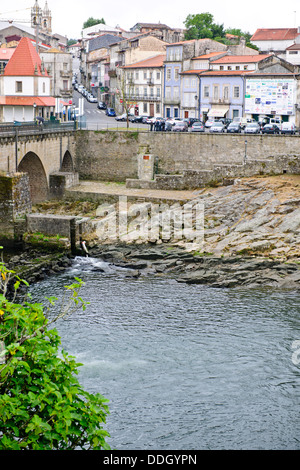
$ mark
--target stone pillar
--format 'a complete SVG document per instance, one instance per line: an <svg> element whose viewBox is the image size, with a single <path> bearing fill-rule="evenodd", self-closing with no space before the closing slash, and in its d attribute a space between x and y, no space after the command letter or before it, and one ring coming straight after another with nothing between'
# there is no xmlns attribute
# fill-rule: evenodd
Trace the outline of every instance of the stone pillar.
<svg viewBox="0 0 300 470"><path fill-rule="evenodd" d="M142 180L153 180L154 178L154 167L155 157L152 155L147 153L143 153L138 155L138 178Z"/></svg>

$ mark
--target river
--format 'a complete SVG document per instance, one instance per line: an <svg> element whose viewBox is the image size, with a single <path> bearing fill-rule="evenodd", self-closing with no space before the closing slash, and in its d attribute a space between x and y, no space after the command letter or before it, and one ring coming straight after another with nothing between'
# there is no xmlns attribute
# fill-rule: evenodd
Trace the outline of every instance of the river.
<svg viewBox="0 0 300 470"><path fill-rule="evenodd" d="M126 450L286 449L300 449L299 395L300 357L295 347L300 339L300 292L265 289L220 289L197 285L182 284L171 278L149 275L133 279L126 276L128 270L114 267L100 260L89 258L76 258L71 268L61 274L47 278L31 287L33 299L41 302L48 295L62 296L63 285L70 284L76 275L86 282L80 296L90 302L85 312L77 312L67 319L59 321L56 326L62 339L63 348L85 365L80 368L79 380L85 389L92 393L98 392L109 399L110 414L105 427L111 436L107 441L113 449Z"/></svg>

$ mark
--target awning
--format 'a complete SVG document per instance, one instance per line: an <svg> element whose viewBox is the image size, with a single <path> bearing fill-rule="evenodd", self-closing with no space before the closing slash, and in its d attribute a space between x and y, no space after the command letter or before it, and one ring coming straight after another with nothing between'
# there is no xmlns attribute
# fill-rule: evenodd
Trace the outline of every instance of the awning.
<svg viewBox="0 0 300 470"><path fill-rule="evenodd" d="M229 111L229 107L224 105L219 105L217 106L213 106L208 113L208 116L211 117L224 117L225 114Z"/></svg>

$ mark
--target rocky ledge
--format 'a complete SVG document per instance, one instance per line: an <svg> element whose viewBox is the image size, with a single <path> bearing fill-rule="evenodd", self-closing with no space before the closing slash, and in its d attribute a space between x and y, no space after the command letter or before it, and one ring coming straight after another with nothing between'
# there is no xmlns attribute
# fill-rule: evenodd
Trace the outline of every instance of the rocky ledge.
<svg viewBox="0 0 300 470"><path fill-rule="evenodd" d="M189 284L205 284L212 287L224 288L231 287L268 287L300 290L300 262L288 262L261 257L245 256L232 256L228 257L206 256L186 252L186 250L170 246L153 247L148 245L129 247L125 245L103 245L95 247L90 250L90 256L102 259L114 265L130 269L129 276L137 278L141 275L152 273L170 276L181 282Z"/></svg>

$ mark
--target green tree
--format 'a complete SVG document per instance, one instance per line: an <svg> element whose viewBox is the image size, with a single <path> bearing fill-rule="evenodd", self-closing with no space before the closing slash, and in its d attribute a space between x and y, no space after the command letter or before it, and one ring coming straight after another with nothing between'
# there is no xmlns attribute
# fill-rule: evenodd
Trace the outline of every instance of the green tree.
<svg viewBox="0 0 300 470"><path fill-rule="evenodd" d="M72 46L72 45L77 43L77 40L75 39L69 39L67 43L68 46Z"/></svg>
<svg viewBox="0 0 300 470"><path fill-rule="evenodd" d="M185 37L186 40L195 39L199 39L208 38L212 39L221 38L225 36L224 26L214 23L214 18L212 14L208 13L202 13L200 14L188 15L184 23L186 28Z"/></svg>
<svg viewBox="0 0 300 470"><path fill-rule="evenodd" d="M99 19L96 19L92 17L89 17L88 20L85 21L83 25L83 29L99 24L106 24L104 19L103 18Z"/></svg>
<svg viewBox="0 0 300 470"><path fill-rule="evenodd" d="M108 413L107 400L98 394L93 395L83 390L76 377L80 364L63 350L59 358L60 338L56 329L50 328L57 319L72 313L77 308L85 308L85 303L79 296L79 291L83 283L79 278L70 286L66 286L66 294L58 311L51 320L53 307L56 311L56 298L48 298L48 308L44 307L40 304L31 303L25 298L23 302L16 303L16 296L7 300L7 284L12 281L14 275L1 261L0 266L0 316L0 450L39 450L110 449L104 438L110 435L102 427ZM21 282L20 278L15 278L14 291L16 295Z"/></svg>
<svg viewBox="0 0 300 470"><path fill-rule="evenodd" d="M253 35L248 32L244 32L237 28L230 28L226 29L225 33L231 34L237 36L239 39L243 37L244 38L246 42L246 46L252 48L256 50L258 50L258 47L251 43L251 38L252 36Z"/></svg>

